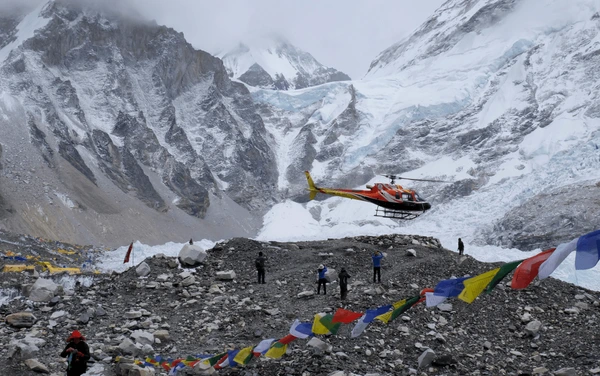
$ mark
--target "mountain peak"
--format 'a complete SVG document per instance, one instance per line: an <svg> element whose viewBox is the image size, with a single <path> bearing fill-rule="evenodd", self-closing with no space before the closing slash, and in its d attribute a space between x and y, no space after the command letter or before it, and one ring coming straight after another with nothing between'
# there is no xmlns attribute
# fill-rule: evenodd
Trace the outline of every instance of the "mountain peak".
<svg viewBox="0 0 600 376"><path fill-rule="evenodd" d="M349 76L333 68L327 67L320 63L309 53L299 49L282 36L277 34L270 34L257 37L252 37L241 42L229 51L216 55L222 59L230 77L236 78L251 86L283 90L296 89L319 85L328 82L350 80Z"/></svg>

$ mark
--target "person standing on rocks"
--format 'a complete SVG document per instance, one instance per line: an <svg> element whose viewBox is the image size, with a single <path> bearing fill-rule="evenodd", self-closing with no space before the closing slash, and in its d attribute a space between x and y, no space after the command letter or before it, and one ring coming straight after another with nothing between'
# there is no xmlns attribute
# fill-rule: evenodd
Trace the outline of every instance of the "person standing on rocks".
<svg viewBox="0 0 600 376"><path fill-rule="evenodd" d="M462 238L458 238L458 247L459 255L463 255L464 251L464 244L461 239Z"/></svg>
<svg viewBox="0 0 600 376"><path fill-rule="evenodd" d="M263 254L263 252L259 252L259 256L257 257L255 261L255 265L257 270L258 278L258 284L265 284L265 268L266 258Z"/></svg>
<svg viewBox="0 0 600 376"><path fill-rule="evenodd" d="M324 295L326 295L326 282L327 284L326 274L328 270L322 263L318 268L318 277L317 284L318 282L317 294L321 294L320 293L321 286L323 286Z"/></svg>
<svg viewBox="0 0 600 376"><path fill-rule="evenodd" d="M345 268L341 268L341 270L338 276L339 280L340 290L341 296L341 300L345 300L347 296L348 288L348 278L352 277L348 274L348 273Z"/></svg>
<svg viewBox="0 0 600 376"><path fill-rule="evenodd" d="M62 357L67 357L67 376L79 376L85 373L87 369L87 363L90 358L89 348L83 336L78 330L74 330L67 340L68 343L60 355Z"/></svg>
<svg viewBox="0 0 600 376"><path fill-rule="evenodd" d="M381 265L381 261L384 256L380 251L376 251L372 256L373 268L373 283L377 282L381 283L381 275L380 271Z"/></svg>

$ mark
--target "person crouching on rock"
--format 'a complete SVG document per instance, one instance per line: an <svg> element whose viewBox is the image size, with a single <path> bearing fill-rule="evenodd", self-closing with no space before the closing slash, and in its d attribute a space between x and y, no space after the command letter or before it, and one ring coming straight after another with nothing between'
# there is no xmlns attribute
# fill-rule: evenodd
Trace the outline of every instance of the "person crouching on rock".
<svg viewBox="0 0 600 376"><path fill-rule="evenodd" d="M68 365L67 370L67 376L79 376L85 373L87 369L87 363L90 358L89 348L83 336L78 330L74 330L67 340L68 343L60 355L62 357L67 357L67 361Z"/></svg>
<svg viewBox="0 0 600 376"><path fill-rule="evenodd" d="M317 294L320 294L321 285L323 286L324 296L326 293L326 285L327 281L326 276L326 272L329 270L325 266L321 264L318 268L318 279L317 284L318 282Z"/></svg>

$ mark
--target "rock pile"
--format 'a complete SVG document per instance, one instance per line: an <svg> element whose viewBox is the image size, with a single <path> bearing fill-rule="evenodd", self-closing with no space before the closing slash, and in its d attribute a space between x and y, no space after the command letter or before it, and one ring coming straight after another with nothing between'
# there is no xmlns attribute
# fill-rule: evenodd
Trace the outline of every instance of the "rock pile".
<svg viewBox="0 0 600 376"><path fill-rule="evenodd" d="M185 268L174 258L157 255L121 274L96 275L90 286L80 285L70 289L57 289L41 301L23 295L0 306L0 368L10 375L30 375L32 370L62 375L66 365L58 355L71 331L78 328L86 337L92 353L89 375L166 375L165 370L138 370L132 359L158 355L174 358L219 353L225 350L255 345L263 339L285 337L293 320L311 321L317 312L333 313L338 307L360 312L412 296L444 279L481 273L498 266L485 264L442 248L436 239L416 236L390 235L294 243L261 242L238 238L217 244L197 266ZM256 358L243 369L224 369L216 372L225 375L508 375L578 375L600 373L600 294L550 278L533 284L525 290L512 290L503 282L490 294L482 296L470 305L456 299L432 309L417 305L387 325L373 322L359 338L349 338L353 324L343 326L336 335L293 341L282 359ZM315 295L317 267L320 263L338 271L343 266L351 275L347 302L340 301L336 280L328 286L327 295ZM0 275L3 289L47 283L37 276L21 273ZM370 254L377 249L388 254L382 263L382 284L373 284ZM266 284L257 284L254 262L260 250L267 256ZM180 374L194 374L192 369L186 368ZM204 375L214 371L207 366Z"/></svg>

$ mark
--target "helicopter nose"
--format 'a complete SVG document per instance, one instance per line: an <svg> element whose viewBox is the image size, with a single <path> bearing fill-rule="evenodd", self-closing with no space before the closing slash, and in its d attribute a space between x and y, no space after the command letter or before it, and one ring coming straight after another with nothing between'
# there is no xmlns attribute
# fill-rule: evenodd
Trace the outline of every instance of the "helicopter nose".
<svg viewBox="0 0 600 376"><path fill-rule="evenodd" d="M426 202L424 203L423 204L423 210L425 211L430 209L431 208L431 204Z"/></svg>

